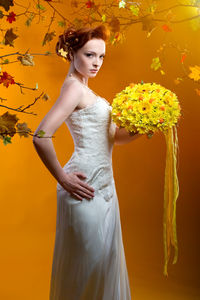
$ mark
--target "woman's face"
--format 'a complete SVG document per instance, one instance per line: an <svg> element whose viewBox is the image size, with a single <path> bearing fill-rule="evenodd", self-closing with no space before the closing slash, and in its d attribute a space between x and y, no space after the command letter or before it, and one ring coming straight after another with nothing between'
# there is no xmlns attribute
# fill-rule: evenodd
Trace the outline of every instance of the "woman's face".
<svg viewBox="0 0 200 300"><path fill-rule="evenodd" d="M105 54L105 44L104 40L100 39L93 38L84 44L85 45L81 48L75 53L74 52L74 57L73 61L75 69L83 76L88 78L89 77L91 78L96 76L97 73L101 67ZM91 72L92 68L96 70L96 72Z"/></svg>

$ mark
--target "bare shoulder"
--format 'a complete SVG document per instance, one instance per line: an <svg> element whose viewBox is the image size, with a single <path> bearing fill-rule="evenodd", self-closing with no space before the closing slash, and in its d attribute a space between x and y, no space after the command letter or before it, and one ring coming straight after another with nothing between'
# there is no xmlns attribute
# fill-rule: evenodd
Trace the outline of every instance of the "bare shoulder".
<svg viewBox="0 0 200 300"><path fill-rule="evenodd" d="M77 81L71 81L69 82L64 82L64 83L61 88L59 97L51 108L42 120L34 134L35 135L36 134L38 130L42 129L45 133L48 136L52 136L59 127L69 116L79 104L81 98L83 94L83 92L82 88ZM37 137L35 141L38 141Z"/></svg>
<svg viewBox="0 0 200 300"><path fill-rule="evenodd" d="M70 79L65 79L61 87L61 92L62 90L69 91L67 90L73 91L79 94L80 96L81 92L83 95L84 91L84 87L76 80L71 79L69 78Z"/></svg>

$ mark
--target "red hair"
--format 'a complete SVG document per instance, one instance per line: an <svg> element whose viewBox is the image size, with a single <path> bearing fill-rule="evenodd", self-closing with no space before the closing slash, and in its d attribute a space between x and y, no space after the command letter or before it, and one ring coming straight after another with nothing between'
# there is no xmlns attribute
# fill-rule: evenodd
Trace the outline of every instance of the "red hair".
<svg viewBox="0 0 200 300"><path fill-rule="evenodd" d="M67 52L67 54L65 58L69 61L71 61L69 54L71 52L72 54L72 51L75 52L79 49L83 47L86 42L94 38L101 39L107 42L108 38L109 38L110 32L108 28L104 25L102 24L94 28L84 27L83 27L79 29L76 29L72 26L65 30L64 33L59 36L59 39L56 45L56 53L60 56L62 56L59 50L63 48L63 50Z"/></svg>

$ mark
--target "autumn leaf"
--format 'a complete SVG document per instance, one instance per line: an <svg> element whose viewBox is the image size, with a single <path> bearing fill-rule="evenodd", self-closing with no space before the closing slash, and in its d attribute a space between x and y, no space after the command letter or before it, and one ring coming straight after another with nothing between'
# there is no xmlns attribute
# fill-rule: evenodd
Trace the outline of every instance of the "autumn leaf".
<svg viewBox="0 0 200 300"><path fill-rule="evenodd" d="M189 24L193 31L196 31L200 29L200 18L195 18L197 19L193 19L189 21Z"/></svg>
<svg viewBox="0 0 200 300"><path fill-rule="evenodd" d="M200 89L196 88L195 90L198 96L200 96Z"/></svg>
<svg viewBox="0 0 200 300"><path fill-rule="evenodd" d="M106 15L104 13L102 16L102 21L105 22L106 20Z"/></svg>
<svg viewBox="0 0 200 300"><path fill-rule="evenodd" d="M23 135L24 137L28 137L30 135L27 133L31 131L31 129L27 127L27 123L23 122L25 123L17 123L16 128L17 126L18 132L17 132L21 138Z"/></svg>
<svg viewBox="0 0 200 300"><path fill-rule="evenodd" d="M154 71L158 70L161 66L161 64L159 58L159 57L156 57L152 59L151 69L156 70Z"/></svg>
<svg viewBox="0 0 200 300"><path fill-rule="evenodd" d="M180 82L184 79L177 77L178 78L174 79L174 83L177 85L181 83Z"/></svg>
<svg viewBox="0 0 200 300"><path fill-rule="evenodd" d="M42 47L43 46L48 42L49 42L53 39L54 35L55 37L56 35L55 31L48 33L46 33L42 43Z"/></svg>
<svg viewBox="0 0 200 300"><path fill-rule="evenodd" d="M132 5L129 7L131 11L134 16L138 16L139 12L139 7L135 6L136 5Z"/></svg>
<svg viewBox="0 0 200 300"><path fill-rule="evenodd" d="M5 85L7 89L10 83L11 84L15 84L15 82L12 76L6 72L4 70L3 75L0 75L0 84L3 83L4 87Z"/></svg>
<svg viewBox="0 0 200 300"><path fill-rule="evenodd" d="M10 7L10 6L14 6L13 1L14 0L0 0L0 6L5 7L3 8L7 11L9 11Z"/></svg>
<svg viewBox="0 0 200 300"><path fill-rule="evenodd" d="M110 22L109 23L110 26L113 32L119 32L120 30L120 22L118 18L114 16L113 16Z"/></svg>
<svg viewBox="0 0 200 300"><path fill-rule="evenodd" d="M161 69L160 71L161 75L165 75L165 72Z"/></svg>
<svg viewBox="0 0 200 300"><path fill-rule="evenodd" d="M153 22L153 17L151 15L147 15L149 16L144 16L146 17L142 18L142 30L147 31L151 31L155 26L156 28L156 24L154 20Z"/></svg>
<svg viewBox="0 0 200 300"><path fill-rule="evenodd" d="M193 81L198 81L200 78L200 66L195 65L194 67L189 66L189 68L192 72L187 76L190 78L195 80Z"/></svg>
<svg viewBox="0 0 200 300"><path fill-rule="evenodd" d="M16 14L14 12L10 12L9 15L8 15L6 20L10 23L12 23L12 22L17 20L15 18Z"/></svg>
<svg viewBox="0 0 200 300"><path fill-rule="evenodd" d="M167 21L171 21L176 15L170 10L166 13L165 17Z"/></svg>
<svg viewBox="0 0 200 300"><path fill-rule="evenodd" d="M42 98L43 99L46 101L49 99L49 95L46 93L45 93Z"/></svg>
<svg viewBox="0 0 200 300"><path fill-rule="evenodd" d="M117 32L113 34L112 34L110 38L110 40L111 44L115 44L115 43L123 40L124 38L123 34L121 32Z"/></svg>
<svg viewBox="0 0 200 300"><path fill-rule="evenodd" d="M10 45L8 46L14 47L13 42L13 41L19 36L14 33L13 32L13 28L7 30L5 35L4 38L5 39L4 44L6 45Z"/></svg>
<svg viewBox="0 0 200 300"><path fill-rule="evenodd" d="M120 2L119 0L119 4L118 7L121 8L125 8L126 4L127 3L123 0L121 0Z"/></svg>
<svg viewBox="0 0 200 300"><path fill-rule="evenodd" d="M163 30L166 32L171 32L172 30L167 24L163 24L165 25L162 25Z"/></svg>
<svg viewBox="0 0 200 300"><path fill-rule="evenodd" d="M26 20L25 24L28 28L30 26L34 17L34 15L35 14L31 13L29 18Z"/></svg>
<svg viewBox="0 0 200 300"><path fill-rule="evenodd" d="M8 135L12 137L16 132L15 125L19 119L16 115L17 114L11 114L8 112L7 112L0 116L0 138L3 138L4 135Z"/></svg>
<svg viewBox="0 0 200 300"><path fill-rule="evenodd" d="M35 64L33 60L33 56L28 53L22 56L18 56L17 58L21 63L22 65L27 66L34 66Z"/></svg>
<svg viewBox="0 0 200 300"><path fill-rule="evenodd" d="M154 2L150 4L147 9L146 8L147 13L154 14L155 11L157 7L157 3L155 2Z"/></svg>
<svg viewBox="0 0 200 300"><path fill-rule="evenodd" d="M78 6L78 1L74 0L71 1L71 6L77 8Z"/></svg>
<svg viewBox="0 0 200 300"><path fill-rule="evenodd" d="M186 57L186 55L187 54L183 53L181 58L181 62L182 64L185 59Z"/></svg>
<svg viewBox="0 0 200 300"><path fill-rule="evenodd" d="M95 5L94 2L90 1L88 1L85 3L87 8L91 8Z"/></svg>

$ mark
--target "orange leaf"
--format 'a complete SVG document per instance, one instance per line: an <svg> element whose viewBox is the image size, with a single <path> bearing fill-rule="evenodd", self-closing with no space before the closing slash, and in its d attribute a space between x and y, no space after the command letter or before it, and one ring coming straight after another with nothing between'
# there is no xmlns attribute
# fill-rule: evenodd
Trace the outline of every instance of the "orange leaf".
<svg viewBox="0 0 200 300"><path fill-rule="evenodd" d="M185 52L183 55L182 53L181 62L182 64L184 60L185 60L186 56Z"/></svg>
<svg viewBox="0 0 200 300"><path fill-rule="evenodd" d="M200 96L200 89L196 88L195 90L198 96Z"/></svg>
<svg viewBox="0 0 200 300"><path fill-rule="evenodd" d="M167 24L163 24L165 25L162 25L163 30L166 32L171 32L172 30Z"/></svg>

